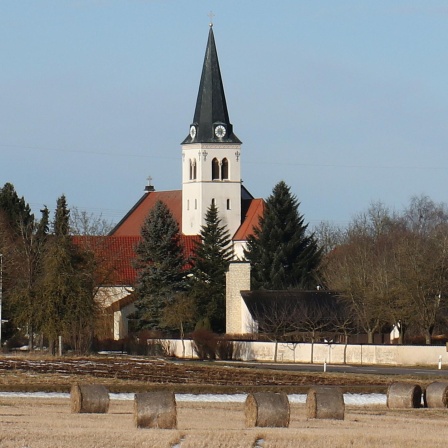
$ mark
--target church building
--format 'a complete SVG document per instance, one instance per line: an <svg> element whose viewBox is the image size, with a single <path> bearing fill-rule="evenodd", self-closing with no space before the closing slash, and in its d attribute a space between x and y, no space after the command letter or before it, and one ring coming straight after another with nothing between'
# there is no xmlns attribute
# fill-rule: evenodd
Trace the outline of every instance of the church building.
<svg viewBox="0 0 448 448"><path fill-rule="evenodd" d="M222 224L226 225L232 238L235 260L243 260L246 242L263 211L264 204L263 199L255 199L242 184L242 143L236 135L229 117L212 26L210 23L208 38L193 121L189 125L187 135L182 142L179 155L182 159L182 190L158 191L149 182L143 195L110 233L109 240L116 247L120 247L122 271L126 273L122 280L118 274L112 285L107 288L108 293L104 303L114 311L114 339L119 339L127 335L127 325L126 316L132 313L134 309L130 293L132 289L130 279L135 278L135 272L132 267L133 249L139 240L141 227L150 210L158 200L163 201L171 211L179 226L186 251L190 253L205 221L206 213L211 204L216 204Z"/></svg>
<svg viewBox="0 0 448 448"><path fill-rule="evenodd" d="M239 259L243 258L243 249L247 238L263 210L263 200L254 198L242 184L241 175L242 156L241 151L242 143L236 135L229 117L212 26L210 25L208 39L193 121L188 128L188 134L181 144L182 170L182 190L164 191L156 191L152 185L148 185L144 194L112 231L111 236L139 236L142 223L157 200L161 200L166 204L179 224L180 229L186 240L193 236L197 236L205 222L205 216L208 209L213 202L218 209L222 222L228 229L233 241L235 257Z"/></svg>

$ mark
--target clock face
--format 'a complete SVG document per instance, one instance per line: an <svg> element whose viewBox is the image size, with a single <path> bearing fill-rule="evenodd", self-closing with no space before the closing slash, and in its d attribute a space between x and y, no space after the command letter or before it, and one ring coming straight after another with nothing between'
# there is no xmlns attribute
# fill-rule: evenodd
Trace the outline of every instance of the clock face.
<svg viewBox="0 0 448 448"><path fill-rule="evenodd" d="M190 135L192 139L194 139L196 135L196 128L193 124L190 128Z"/></svg>
<svg viewBox="0 0 448 448"><path fill-rule="evenodd" d="M218 125L215 129L215 133L216 137L221 138L223 138L226 134L226 130L224 126L220 125Z"/></svg>

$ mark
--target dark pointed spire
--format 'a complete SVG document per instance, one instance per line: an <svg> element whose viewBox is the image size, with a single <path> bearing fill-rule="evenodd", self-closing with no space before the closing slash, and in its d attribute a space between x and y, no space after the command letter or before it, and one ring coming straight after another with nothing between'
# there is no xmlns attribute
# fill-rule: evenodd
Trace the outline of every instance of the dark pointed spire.
<svg viewBox="0 0 448 448"><path fill-rule="evenodd" d="M202 72L194 117L193 122L190 128L190 133L181 144L194 143L210 143L214 142L227 143L241 143L233 132L233 128L229 118L216 48L215 43L212 24L210 24L210 28Z"/></svg>

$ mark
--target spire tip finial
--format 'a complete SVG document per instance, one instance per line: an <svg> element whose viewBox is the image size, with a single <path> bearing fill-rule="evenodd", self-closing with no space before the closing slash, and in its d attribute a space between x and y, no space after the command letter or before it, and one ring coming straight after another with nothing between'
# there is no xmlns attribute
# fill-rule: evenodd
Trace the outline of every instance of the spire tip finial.
<svg viewBox="0 0 448 448"><path fill-rule="evenodd" d="M215 15L211 10L210 13L208 15L209 19L210 17L210 21L209 25L211 29L213 26L213 18Z"/></svg>

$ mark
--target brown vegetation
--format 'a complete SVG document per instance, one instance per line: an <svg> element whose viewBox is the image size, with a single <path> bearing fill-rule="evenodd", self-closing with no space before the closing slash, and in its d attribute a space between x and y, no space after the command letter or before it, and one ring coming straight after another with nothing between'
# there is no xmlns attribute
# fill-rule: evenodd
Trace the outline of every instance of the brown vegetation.
<svg viewBox="0 0 448 448"><path fill-rule="evenodd" d="M448 382L433 382L426 388L425 395L426 406L430 408L446 408L448 404Z"/></svg>
<svg viewBox="0 0 448 448"><path fill-rule="evenodd" d="M136 448L171 448L182 440L181 448L207 448L212 447L253 448L258 440L263 440L263 448L327 448L366 447L375 448L422 447L440 448L445 446L448 435L447 417L446 410L425 409L389 410L385 405L369 407L347 406L345 420L307 420L305 404L291 404L291 419L289 428L245 428L244 404L208 403L178 403L178 428L172 430L150 429L138 429L133 425L133 402L112 400L108 414L71 414L69 399L44 399L2 398L0 402L0 447L5 448L53 448L57 447L72 448Z"/></svg>
<svg viewBox="0 0 448 448"><path fill-rule="evenodd" d="M330 419L343 420L345 415L345 405L342 391L339 387L331 386L315 386L310 388L307 394L306 407L307 405L307 417L311 419Z"/></svg>
<svg viewBox="0 0 448 448"><path fill-rule="evenodd" d="M177 425L177 413L175 396L173 392L165 391L158 391L154 392L135 394L134 403L134 419L136 427L141 428L176 429Z"/></svg>
<svg viewBox="0 0 448 448"><path fill-rule="evenodd" d="M74 382L105 385L111 392L143 392L166 389L196 393L203 392L223 392L282 391L290 393L304 393L311 385L326 384L344 385L344 390L385 391L391 379L382 376L328 373L288 372L265 370L243 363L226 365L215 362L206 363L198 361L185 362L143 357L115 356L62 358L46 357L17 357L0 358L0 390L25 391L29 390L44 391L69 391Z"/></svg>
<svg viewBox="0 0 448 448"><path fill-rule="evenodd" d="M71 407L72 413L107 413L109 408L109 394L107 390L104 386L91 384L83 385L76 384L72 386L70 394L71 402Z"/></svg>
<svg viewBox="0 0 448 448"><path fill-rule="evenodd" d="M395 382L390 385L388 389L387 396L387 405L390 409L413 408L417 408L421 407L422 392L422 388L418 385L409 383L399 382Z"/></svg>
<svg viewBox="0 0 448 448"><path fill-rule="evenodd" d="M290 406L288 398L285 393L265 393L262 392L258 393L252 393L248 395L245 404L245 417L246 427L288 427L290 419Z"/></svg>

